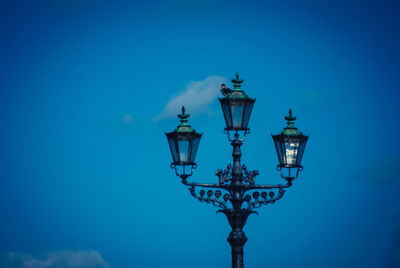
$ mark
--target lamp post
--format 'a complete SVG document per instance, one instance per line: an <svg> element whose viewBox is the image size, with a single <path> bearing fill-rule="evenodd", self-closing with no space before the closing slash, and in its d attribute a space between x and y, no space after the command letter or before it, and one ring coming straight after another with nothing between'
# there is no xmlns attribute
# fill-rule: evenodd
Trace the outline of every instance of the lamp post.
<svg viewBox="0 0 400 268"><path fill-rule="evenodd" d="M227 239L231 246L232 260L232 268L243 268L243 247L247 240L243 228L249 215L253 213L259 214L254 210L264 205L273 203L283 197L286 188L290 187L293 181L302 169L301 161L308 137L302 134L294 125L295 118L289 109L289 116L285 117L287 125L280 134L272 135L279 161L277 168L280 172L282 178L286 180L285 184L269 185L254 184L258 171L249 171L246 166L241 164L241 147L246 136L250 131L248 124L255 99L251 99L241 88L242 81L237 72L235 77L232 81L235 87L224 97L219 99L223 112L226 124L224 131L227 134L233 148L233 163L228 165L223 172L220 168L215 172L219 183L204 183L188 182L187 179L193 174L193 170L197 167L195 159L201 136L187 124L189 115L184 112L186 108L182 107L182 113L178 115L181 123L176 130L166 134L173 159L171 166L182 180L183 184L188 186L192 196L203 202L210 203L219 208L218 212L225 214L232 229Z"/></svg>

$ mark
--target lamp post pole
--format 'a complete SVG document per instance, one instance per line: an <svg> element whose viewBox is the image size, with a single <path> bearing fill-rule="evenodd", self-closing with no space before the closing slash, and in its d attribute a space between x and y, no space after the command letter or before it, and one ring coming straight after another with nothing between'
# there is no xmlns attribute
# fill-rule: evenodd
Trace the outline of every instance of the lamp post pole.
<svg viewBox="0 0 400 268"><path fill-rule="evenodd" d="M259 171L249 171L246 166L241 164L241 147L246 135L250 133L249 128L247 127L255 100L248 97L241 88L242 81L236 73L236 78L232 80L235 89L229 91L224 98L219 98L226 122L225 134L226 132L233 148L233 163L228 165L224 172L220 169L215 172L218 177L218 183L213 184L205 183L187 182L196 167L195 158L201 135L191 128L187 123L188 115L182 106L182 113L178 116L181 120L181 124L172 132L166 133L173 160L171 167L175 169L176 175L182 179L182 183L188 186L192 196L203 202L210 203L219 208L218 212L224 213L232 229L227 240L231 246L232 260L232 268L244 268L243 249L247 239L243 229L249 215L253 213L259 214L254 210L264 205L275 202L283 197L286 188L290 187L293 181L302 169L301 161L308 137L302 134L293 124L297 117L292 116L292 110L286 118L288 126L279 134L272 136L275 144L279 162L277 168L281 173L281 177L286 180L286 184L268 185L255 184L255 178Z"/></svg>
<svg viewBox="0 0 400 268"><path fill-rule="evenodd" d="M233 164L231 182L230 186L232 194L230 200L232 204L232 209L225 212L232 230L227 239L231 246L232 258L232 267L243 267L243 247L247 240L243 228L247 220L249 212L241 209L244 200L242 195L243 189L243 177L241 165L240 161L241 155L241 148L242 142L236 139L231 144L233 148Z"/></svg>

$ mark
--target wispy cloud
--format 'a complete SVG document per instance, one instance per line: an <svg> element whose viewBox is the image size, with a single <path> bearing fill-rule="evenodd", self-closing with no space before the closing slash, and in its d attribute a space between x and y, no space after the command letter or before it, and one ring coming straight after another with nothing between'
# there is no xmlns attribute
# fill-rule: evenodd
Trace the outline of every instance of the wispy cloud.
<svg viewBox="0 0 400 268"><path fill-rule="evenodd" d="M201 81L197 81L191 82L187 85L186 89L173 98L169 100L164 109L161 113L154 117L154 121L158 121L164 119L177 117L176 116L182 106L185 106L191 114L206 114L210 112L209 105L215 100L219 93L219 88L222 83L227 83L227 79L219 76L210 76L205 79Z"/></svg>
<svg viewBox="0 0 400 268"><path fill-rule="evenodd" d="M47 252L40 257L35 256L27 254L23 254L16 252L11 252L4 254L0 255L0 267L5 268L112 268L102 257L99 252L92 250L82 251L78 251L63 250L57 251Z"/></svg>

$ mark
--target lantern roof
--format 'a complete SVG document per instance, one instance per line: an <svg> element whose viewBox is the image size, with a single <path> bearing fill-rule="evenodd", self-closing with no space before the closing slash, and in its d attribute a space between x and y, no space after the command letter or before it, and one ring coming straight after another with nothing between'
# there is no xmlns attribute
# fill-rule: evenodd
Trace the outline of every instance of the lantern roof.
<svg viewBox="0 0 400 268"><path fill-rule="evenodd" d="M178 116L180 119L180 124L174 132L181 133L189 133L196 132L195 130L191 128L191 127L188 123L188 117L190 117L190 114L185 113L185 108L183 105L181 111L183 112L180 114L178 114Z"/></svg>
<svg viewBox="0 0 400 268"><path fill-rule="evenodd" d="M239 73L237 72L234 79L231 80L233 84L234 87L232 91L227 94L226 98L229 99L250 99L250 98L241 88L241 84L243 81L243 79L239 79Z"/></svg>
<svg viewBox="0 0 400 268"><path fill-rule="evenodd" d="M292 111L293 110L289 109L289 116L284 116L285 120L287 120L287 125L281 133L282 135L293 136L299 136L304 135L295 127L294 123L296 119L296 117L294 116L292 116Z"/></svg>

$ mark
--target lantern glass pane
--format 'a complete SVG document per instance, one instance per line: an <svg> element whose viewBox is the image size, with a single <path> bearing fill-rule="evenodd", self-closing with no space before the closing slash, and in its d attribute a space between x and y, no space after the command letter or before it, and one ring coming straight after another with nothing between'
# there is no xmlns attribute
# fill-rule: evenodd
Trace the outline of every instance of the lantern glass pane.
<svg viewBox="0 0 400 268"><path fill-rule="evenodd" d="M232 120L233 125L232 123L233 128L242 128L243 116L243 105L239 104L240 105L236 105L232 104L231 108Z"/></svg>
<svg viewBox="0 0 400 268"><path fill-rule="evenodd" d="M232 127L232 123L230 109L229 102L227 101L223 101L222 103L221 101L221 105L223 110L224 117L226 122L227 128L231 128Z"/></svg>
<svg viewBox="0 0 400 268"><path fill-rule="evenodd" d="M308 137L307 136L304 140L299 143L298 155L297 157L296 164L300 165L301 163L301 162L305 148Z"/></svg>
<svg viewBox="0 0 400 268"><path fill-rule="evenodd" d="M243 127L247 128L249 121L253 106L253 103L248 103L245 105L245 109L243 119Z"/></svg>
<svg viewBox="0 0 400 268"><path fill-rule="evenodd" d="M283 143L278 140L277 141L274 137L274 142L278 157L278 159L280 164L283 164L283 160L282 153L284 150L282 147Z"/></svg>
<svg viewBox="0 0 400 268"><path fill-rule="evenodd" d="M194 140L193 138L191 151L190 158L190 162L193 163L195 162L195 159L196 155L200 140L200 138L195 138Z"/></svg>
<svg viewBox="0 0 400 268"><path fill-rule="evenodd" d="M189 161L188 156L189 158L188 150L189 152L189 140L180 140L179 142L178 140L179 150L179 161L182 162L187 162Z"/></svg>
<svg viewBox="0 0 400 268"><path fill-rule="evenodd" d="M294 141L288 141L290 142L285 142L285 153L286 159L285 164L290 165L295 165L298 153L299 143Z"/></svg>
<svg viewBox="0 0 400 268"><path fill-rule="evenodd" d="M173 159L173 162L177 162L179 161L177 152L177 148L176 143L175 136L171 137L170 138L169 136L168 141L170 148Z"/></svg>

